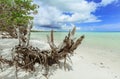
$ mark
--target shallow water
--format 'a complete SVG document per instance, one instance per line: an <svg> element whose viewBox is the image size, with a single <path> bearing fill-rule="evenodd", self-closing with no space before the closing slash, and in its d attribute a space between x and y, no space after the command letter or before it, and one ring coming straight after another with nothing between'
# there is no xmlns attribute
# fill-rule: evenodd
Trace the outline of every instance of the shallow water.
<svg viewBox="0 0 120 79"><path fill-rule="evenodd" d="M83 46L85 46L99 48L104 49L102 50L107 49L113 51L118 52L120 48L120 44L119 46L120 42L120 32L76 32L75 37L78 38L80 37L78 36L85 35L85 40L84 38ZM49 32L32 32L31 35L31 39L34 39L43 40L47 42L47 37L45 37L51 33ZM63 42L62 41L67 34L67 32L54 32L54 37L55 41L59 42Z"/></svg>

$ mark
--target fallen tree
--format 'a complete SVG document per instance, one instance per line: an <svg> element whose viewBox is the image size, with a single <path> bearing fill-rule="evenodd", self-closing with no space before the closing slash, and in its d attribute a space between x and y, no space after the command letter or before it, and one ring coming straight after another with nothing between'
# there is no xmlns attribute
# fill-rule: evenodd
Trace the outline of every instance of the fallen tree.
<svg viewBox="0 0 120 79"><path fill-rule="evenodd" d="M23 69L27 71L35 71L35 64L37 63L43 66L45 70L44 76L48 77L47 76L49 71L49 67L55 64L58 64L59 65L61 61L59 60L64 60L64 69L66 69L67 68L66 63L66 59L67 57L70 58L70 55L74 54L74 50L79 46L77 45L80 45L84 37L84 35L79 37L76 41L74 38L75 30L75 26L72 31L69 32L67 36L66 35L61 45L56 46L54 42L54 37L53 32L52 30L50 36L47 36L48 42L51 49L49 50L40 50L39 48L35 47L29 45L30 35L30 27L32 26L28 26L28 28L26 36L25 37L23 33L23 36L21 36L22 34L21 35L18 29L18 34L19 44L12 49L12 60L10 60L6 59L1 56L0 59L0 64L5 64L5 63L9 65L10 66L15 66L16 68L16 77L17 79L17 74L18 68Z"/></svg>

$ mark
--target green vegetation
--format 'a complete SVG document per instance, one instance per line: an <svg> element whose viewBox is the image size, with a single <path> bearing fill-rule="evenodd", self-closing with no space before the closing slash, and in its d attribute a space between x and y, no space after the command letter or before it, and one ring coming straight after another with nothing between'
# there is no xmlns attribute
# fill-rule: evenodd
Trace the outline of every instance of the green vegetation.
<svg viewBox="0 0 120 79"><path fill-rule="evenodd" d="M33 18L31 15L32 14L33 14L37 13L37 9L36 11L37 5L32 3L34 1L30 0L0 0L0 31L4 31L9 33L12 37L16 37L17 36L16 33L16 28L17 28L19 27L21 31L21 32L25 32L25 31L27 27L27 26Z"/></svg>

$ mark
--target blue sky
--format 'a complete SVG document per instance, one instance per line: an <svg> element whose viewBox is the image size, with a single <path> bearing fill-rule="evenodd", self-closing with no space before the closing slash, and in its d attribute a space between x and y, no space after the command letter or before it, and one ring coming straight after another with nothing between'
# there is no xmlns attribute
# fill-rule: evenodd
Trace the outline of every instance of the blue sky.
<svg viewBox="0 0 120 79"><path fill-rule="evenodd" d="M120 0L34 0L34 3L38 4L41 7L39 8L38 9L38 14L36 15L34 15L34 25L33 29L36 30L43 30L48 31L52 29L53 29L57 31L65 31L71 29L75 26L76 26L77 30L80 31L120 31Z"/></svg>

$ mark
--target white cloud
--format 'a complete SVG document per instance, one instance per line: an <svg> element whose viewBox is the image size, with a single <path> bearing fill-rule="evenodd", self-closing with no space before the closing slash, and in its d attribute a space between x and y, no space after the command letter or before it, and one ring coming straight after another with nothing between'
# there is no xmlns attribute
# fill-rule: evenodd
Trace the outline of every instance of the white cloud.
<svg viewBox="0 0 120 79"><path fill-rule="evenodd" d="M120 30L120 23L116 23L114 24L105 24L98 27L96 27L98 29L102 29L103 28L108 30L112 30L110 31L115 30ZM95 29L95 25L94 27Z"/></svg>
<svg viewBox="0 0 120 79"><path fill-rule="evenodd" d="M73 23L74 22L84 23L89 22L98 22L102 20L98 19L98 16L93 15L92 12L95 12L97 8L101 6L105 6L113 2L118 1L116 0L103 0L99 3L92 2L88 2L85 0L51 0L53 1L49 0L35 0L35 4L36 3L40 5L40 8L38 10L39 13L36 15L35 16L34 23L38 25L47 25L60 23L71 22ZM73 14L72 16L66 15L62 13L64 12L72 12Z"/></svg>
<svg viewBox="0 0 120 79"><path fill-rule="evenodd" d="M39 13L36 15L35 16L35 20L34 18L35 21L34 22L41 25L49 25L53 22L56 22L58 17L60 17L61 13L59 10L54 7L48 6L41 6L38 10Z"/></svg>
<svg viewBox="0 0 120 79"><path fill-rule="evenodd" d="M116 23L114 24L109 24L97 25L97 27L95 26L87 26L87 28L85 27L80 26L81 28L81 30L86 31L97 31L95 30L100 31L120 31L120 23ZM103 28L104 28L104 29L103 30Z"/></svg>
<svg viewBox="0 0 120 79"><path fill-rule="evenodd" d="M87 21L92 22L92 21L94 22L98 22L99 20L98 21L97 17L91 14L91 12L94 12L95 11L97 6L94 2L88 3L87 1L83 0L74 0L76 1L72 0L52 0L54 1L46 0L41 0L41 2L39 2L40 6L40 8L38 10L39 13L35 16L35 24L36 22L43 25L44 24L50 24L54 22L77 22L75 21L84 22L89 22ZM74 14L71 16L62 14L64 13L62 12L71 12ZM92 18L93 18L93 20L89 21ZM95 17L97 18L95 18L92 17ZM37 2L38 4L38 1Z"/></svg>
<svg viewBox="0 0 120 79"><path fill-rule="evenodd" d="M64 30L69 31L67 30L71 30L76 26L74 24L70 24L70 25L65 24L61 26L61 29ZM76 27L76 30L81 30L81 28L80 27Z"/></svg>
<svg viewBox="0 0 120 79"><path fill-rule="evenodd" d="M92 14L84 13L83 14L81 13L82 14L75 12L77 13L75 13L71 16L66 15L62 15L59 19L60 22L77 22L81 23L92 22L98 22L102 20L97 19L97 17Z"/></svg>
<svg viewBox="0 0 120 79"><path fill-rule="evenodd" d="M113 2L117 2L119 0L102 0L102 2L100 4L104 6L105 6L112 3Z"/></svg>

